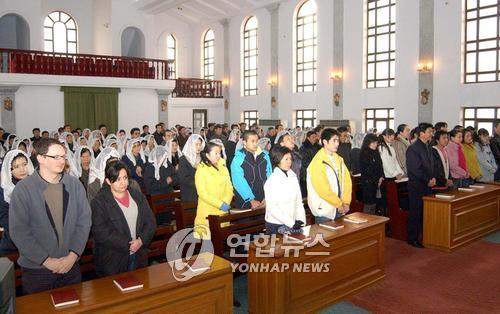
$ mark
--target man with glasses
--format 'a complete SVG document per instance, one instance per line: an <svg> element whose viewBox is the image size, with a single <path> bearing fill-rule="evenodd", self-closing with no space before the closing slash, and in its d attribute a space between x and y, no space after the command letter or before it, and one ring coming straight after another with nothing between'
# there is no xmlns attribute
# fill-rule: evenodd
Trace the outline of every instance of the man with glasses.
<svg viewBox="0 0 500 314"><path fill-rule="evenodd" d="M39 163L39 169L30 176L18 183L12 194L9 221L9 228L12 239L19 251L18 263L22 269L22 275L23 289L26 294L52 289L81 282L81 275L79 265L77 261L84 249L87 241L91 225L91 212L84 187L77 178L64 174L67 151L63 144L54 139L42 139L36 143L37 159Z"/></svg>

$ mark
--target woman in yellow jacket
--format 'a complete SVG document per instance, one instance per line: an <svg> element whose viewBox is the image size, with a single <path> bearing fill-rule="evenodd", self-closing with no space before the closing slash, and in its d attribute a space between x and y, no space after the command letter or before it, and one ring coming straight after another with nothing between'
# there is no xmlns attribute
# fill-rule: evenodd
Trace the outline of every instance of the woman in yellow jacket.
<svg viewBox="0 0 500 314"><path fill-rule="evenodd" d="M225 161L221 156L222 147L218 143L208 142L201 154L201 162L196 171L195 176L195 183L198 194L198 204L195 222L195 236L204 239L210 239L209 225L207 220L208 215L221 215L227 213L230 208L230 204L233 197L233 187L230 178L229 172L225 165Z"/></svg>
<svg viewBox="0 0 500 314"><path fill-rule="evenodd" d="M482 176L482 172L477 158L477 153L473 141L473 135L474 131L469 129L464 130L464 134L462 146L466 161L467 168L470 174L471 179L478 180Z"/></svg>

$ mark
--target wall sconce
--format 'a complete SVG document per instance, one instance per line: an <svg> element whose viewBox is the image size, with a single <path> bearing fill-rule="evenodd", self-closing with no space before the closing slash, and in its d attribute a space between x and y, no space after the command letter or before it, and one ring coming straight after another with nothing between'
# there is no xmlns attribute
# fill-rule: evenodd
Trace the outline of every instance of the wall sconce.
<svg viewBox="0 0 500 314"><path fill-rule="evenodd" d="M272 76L274 77L270 77L268 81L268 85L272 88L277 86L278 83L277 78L276 76Z"/></svg>
<svg viewBox="0 0 500 314"><path fill-rule="evenodd" d="M337 106L338 107L340 103L340 98L341 98L339 93L336 93L333 98L334 98L334 102L335 106Z"/></svg>
<svg viewBox="0 0 500 314"><path fill-rule="evenodd" d="M421 91L420 96L420 101L422 105L427 105L429 100L430 92L428 89L425 89Z"/></svg>
<svg viewBox="0 0 500 314"><path fill-rule="evenodd" d="M417 71L423 73L428 73L432 72L433 67L433 63L431 62L428 62L424 63L419 63L417 66Z"/></svg>
<svg viewBox="0 0 500 314"><path fill-rule="evenodd" d="M225 78L227 79L223 79L222 82L223 87L228 88L229 86L229 79Z"/></svg>
<svg viewBox="0 0 500 314"><path fill-rule="evenodd" d="M229 109L229 102L226 98L224 101L224 107L226 110Z"/></svg>
<svg viewBox="0 0 500 314"><path fill-rule="evenodd" d="M343 73L340 71L332 71L330 74L330 79L335 80L333 81L338 81L342 80L343 76Z"/></svg>
<svg viewBox="0 0 500 314"><path fill-rule="evenodd" d="M272 107L276 107L277 105L277 101L275 96L272 96L271 99L271 103Z"/></svg>

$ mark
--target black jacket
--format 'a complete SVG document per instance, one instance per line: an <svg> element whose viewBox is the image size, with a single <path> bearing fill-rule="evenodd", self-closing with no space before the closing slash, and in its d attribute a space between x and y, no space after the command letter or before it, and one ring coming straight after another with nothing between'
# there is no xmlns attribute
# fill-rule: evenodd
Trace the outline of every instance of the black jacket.
<svg viewBox="0 0 500 314"><path fill-rule="evenodd" d="M91 203L92 213L92 232L94 243L94 253L93 255L96 272L98 276L106 276L126 272L128 267L129 247L129 243L132 239L127 222L120 207L117 203L113 196L109 185L105 184ZM138 211L136 230L137 237L141 239L143 243L142 247L136 252L136 268L146 267L148 264L148 247L155 233L156 223L153 213L144 195L140 192L133 189L129 189L130 196L137 203Z"/></svg>
<svg viewBox="0 0 500 314"><path fill-rule="evenodd" d="M226 165L231 165L231 163L234 157L237 143L236 143L232 141L228 141L225 146L226 160ZM228 167L229 169L227 170L230 170L230 167Z"/></svg>
<svg viewBox="0 0 500 314"><path fill-rule="evenodd" d="M157 145L161 145L161 144L163 141L163 135L155 131L153 134L152 134L157 144Z"/></svg>
<svg viewBox="0 0 500 314"><path fill-rule="evenodd" d="M433 170L433 174L436 179L436 186L442 187L446 187L448 178L445 175L445 171L444 166L438 151L434 147L430 150L432 151L433 165L434 166Z"/></svg>
<svg viewBox="0 0 500 314"><path fill-rule="evenodd" d="M430 190L427 185L430 180L434 177L434 161L432 155L431 148L419 139L418 139L409 146L406 152L406 160L408 175L408 189L413 188L415 193L423 195L428 194Z"/></svg>
<svg viewBox="0 0 500 314"><path fill-rule="evenodd" d="M196 169L192 167L192 166L188 161L185 156L181 156L179 160L178 178L181 192L181 198L183 202L198 202L198 195L196 190L195 181L195 175Z"/></svg>
<svg viewBox="0 0 500 314"><path fill-rule="evenodd" d="M379 179L384 177L383 164L378 150L367 149L360 152L359 158L360 172L361 173L360 182L362 192L363 202L367 204L376 204L376 194L377 192Z"/></svg>
<svg viewBox="0 0 500 314"><path fill-rule="evenodd" d="M337 152L343 159L345 164L349 171L353 170L352 169L351 156L351 143L341 143L338 148Z"/></svg>
<svg viewBox="0 0 500 314"><path fill-rule="evenodd" d="M146 193L150 195L154 195L168 193L173 192L174 188L173 187L178 185L178 178L173 165L169 164L167 168L163 166L159 168L160 178L161 179L157 180L154 173L155 169L152 163L147 163L145 167L144 174L144 181ZM173 180L172 184L168 185L166 181L167 177L171 177Z"/></svg>
<svg viewBox="0 0 500 314"><path fill-rule="evenodd" d="M300 175L300 180L305 182L306 180L307 168L318 151L319 151L318 146L311 144L307 138L303 143L299 150L302 158L302 169L304 169Z"/></svg>
<svg viewBox="0 0 500 314"><path fill-rule="evenodd" d="M18 251L15 245L12 241L10 237L9 230L9 203L6 202L4 196L4 191L0 186L0 226L4 228L3 234L0 241L0 253L5 253Z"/></svg>
<svg viewBox="0 0 500 314"><path fill-rule="evenodd" d="M143 178L144 174L145 164L140 156L139 155L136 159L136 163L135 167L134 165L127 155L122 156L122 161L126 164L128 168L130 173L130 177L136 181L142 189L143 187L144 189L144 180ZM142 177L137 175L136 171L137 167L141 167L142 171Z"/></svg>

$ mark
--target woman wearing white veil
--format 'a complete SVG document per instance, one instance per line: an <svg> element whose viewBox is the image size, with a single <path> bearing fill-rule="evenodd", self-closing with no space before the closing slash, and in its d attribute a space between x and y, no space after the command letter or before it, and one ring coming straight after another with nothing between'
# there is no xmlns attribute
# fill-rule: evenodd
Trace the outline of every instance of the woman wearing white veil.
<svg viewBox="0 0 500 314"><path fill-rule="evenodd" d="M89 177L87 195L90 202L98 193L102 186L104 182L105 176L105 168L108 162L112 160L119 160L120 156L117 150L113 148L107 148L103 149L97 158L96 157L90 165Z"/></svg>
<svg viewBox="0 0 500 314"><path fill-rule="evenodd" d="M4 146L5 150L8 151L12 149L14 142L17 136L16 134L12 133L10 134L9 134L5 141Z"/></svg>
<svg viewBox="0 0 500 314"><path fill-rule="evenodd" d="M76 149L75 138L73 134L68 132L65 132L60 136L59 141L64 144L67 150L73 154Z"/></svg>
<svg viewBox="0 0 500 314"><path fill-rule="evenodd" d="M204 149L205 143L202 137L198 134L192 134L188 139L182 151L183 155L179 160L179 167L178 172L181 194L181 198L183 202L197 202L198 198L195 185L195 175L196 169L201 160L201 151Z"/></svg>
<svg viewBox="0 0 500 314"><path fill-rule="evenodd" d="M144 150L144 152L145 156L149 158L150 152L155 148L158 146L154 137L154 135L150 134L149 134L144 137L144 141L146 141L146 147Z"/></svg>
<svg viewBox="0 0 500 314"><path fill-rule="evenodd" d="M85 128L82 132L82 136L86 138L88 140L91 134L91 130L89 128Z"/></svg>
<svg viewBox="0 0 500 314"><path fill-rule="evenodd" d="M33 149L33 146L31 140L28 138L16 138L13 143L11 149L14 150L21 150L25 152L30 158Z"/></svg>
<svg viewBox="0 0 500 314"><path fill-rule="evenodd" d="M129 169L131 178L135 180L142 187L144 187L143 172L145 166L146 160L141 143L142 139L137 137L136 139L132 139L128 141L127 145L126 154L122 157L122 161L126 164Z"/></svg>
<svg viewBox="0 0 500 314"><path fill-rule="evenodd" d="M73 160L74 160L73 165L75 167L72 171L75 176L82 182L86 191L88 190L89 179L90 173L90 166L94 161L94 157L93 152L91 148L87 146L80 146L74 155Z"/></svg>
<svg viewBox="0 0 500 314"><path fill-rule="evenodd" d="M144 175L144 181L146 193L150 195L156 195L174 192L174 187L178 184L178 179L176 171L172 164L169 161L170 152L163 146L157 146L151 151L147 162L145 166ZM163 224L169 224L172 218L170 212L166 213L157 214L156 217L158 225ZM171 200L163 200L163 202L169 201Z"/></svg>
<svg viewBox="0 0 500 314"><path fill-rule="evenodd" d="M1 169L0 209L0 226L4 228L4 232L0 241L0 252L3 253L17 251L17 249L11 240L9 234L9 210L10 198L14 189L16 184L20 181L33 173L34 169L29 157L26 153L20 150L10 150L5 156Z"/></svg>
<svg viewBox="0 0 500 314"><path fill-rule="evenodd" d="M263 151L269 152L271 148L271 143L270 139L266 137L263 137L258 140L258 145L261 149Z"/></svg>
<svg viewBox="0 0 500 314"><path fill-rule="evenodd" d="M94 157L97 158L103 149L102 142L100 138L95 138L91 137L88 142L89 145L88 146L92 149Z"/></svg>
<svg viewBox="0 0 500 314"><path fill-rule="evenodd" d="M230 170L230 166L235 154L236 150L236 148L240 139L241 132L239 128L235 128L230 132L227 143L226 142L225 152L227 155L226 163L228 170Z"/></svg>
<svg viewBox="0 0 500 314"><path fill-rule="evenodd" d="M178 142L177 139L173 138L173 139L167 141L164 146L166 147L170 154L169 155L169 162L176 168L176 172L178 170L179 166L180 157L184 156L182 152L179 148Z"/></svg>
<svg viewBox="0 0 500 314"><path fill-rule="evenodd" d="M216 138L209 141L210 142L214 143L220 146L221 148L221 156L224 160L225 161L227 160L227 156L225 151L225 147L221 139L218 139Z"/></svg>
<svg viewBox="0 0 500 314"><path fill-rule="evenodd" d="M118 137L114 134L109 134L104 141L103 146L105 147L109 147L110 145L109 143L114 140L117 141L118 141Z"/></svg>

